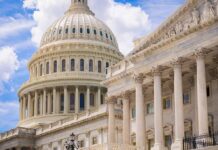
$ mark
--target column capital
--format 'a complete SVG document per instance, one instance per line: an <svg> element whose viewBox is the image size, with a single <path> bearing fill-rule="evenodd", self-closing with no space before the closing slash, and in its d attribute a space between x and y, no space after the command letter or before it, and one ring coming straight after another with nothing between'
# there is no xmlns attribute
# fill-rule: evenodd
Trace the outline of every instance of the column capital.
<svg viewBox="0 0 218 150"><path fill-rule="evenodd" d="M108 97L105 97L105 99L108 105L109 104L114 104L116 99L116 96L112 96Z"/></svg>
<svg viewBox="0 0 218 150"><path fill-rule="evenodd" d="M177 58L173 58L171 61L171 65L174 67L178 67L182 65L183 59L184 58L178 57Z"/></svg>
<svg viewBox="0 0 218 150"><path fill-rule="evenodd" d="M130 98L131 92L129 91L124 91L121 93L121 97L124 99L122 100L129 100Z"/></svg>
<svg viewBox="0 0 218 150"><path fill-rule="evenodd" d="M208 49L205 48L198 48L200 49L196 49L194 53L195 57L198 58L204 58L206 54L206 50Z"/></svg>
<svg viewBox="0 0 218 150"><path fill-rule="evenodd" d="M136 72L133 76L134 81L135 79L135 83L137 83L142 84L144 80L145 76L143 73L136 74Z"/></svg>
<svg viewBox="0 0 218 150"><path fill-rule="evenodd" d="M161 76L161 67L159 66L155 66L157 67L152 67L152 72L153 76Z"/></svg>

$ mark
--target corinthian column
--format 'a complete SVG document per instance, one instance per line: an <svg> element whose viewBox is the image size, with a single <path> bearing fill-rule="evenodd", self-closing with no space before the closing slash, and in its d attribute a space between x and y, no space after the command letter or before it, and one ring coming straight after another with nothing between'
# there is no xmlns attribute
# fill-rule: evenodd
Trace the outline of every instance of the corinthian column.
<svg viewBox="0 0 218 150"><path fill-rule="evenodd" d="M35 95L34 104L34 116L37 116L38 114L38 95L37 91L35 91Z"/></svg>
<svg viewBox="0 0 218 150"><path fill-rule="evenodd" d="M52 93L48 92L48 105L47 110L48 108L48 114L51 114L52 110L51 99L51 94Z"/></svg>
<svg viewBox="0 0 218 150"><path fill-rule="evenodd" d="M184 130L184 120L183 103L183 94L182 77L182 71L181 60L177 60L173 62L174 72L174 92L175 110L175 141L173 145L172 143L172 150L183 150L183 146Z"/></svg>
<svg viewBox="0 0 218 150"><path fill-rule="evenodd" d="M28 118L32 117L31 116L31 95L32 94L28 93L28 110L27 108L28 112L27 110Z"/></svg>
<svg viewBox="0 0 218 150"><path fill-rule="evenodd" d="M27 96L23 95L23 119L26 119L26 97Z"/></svg>
<svg viewBox="0 0 218 150"><path fill-rule="evenodd" d="M159 70L159 68L157 68L153 70L154 80L154 116L155 138L155 143L153 148L151 149L154 150L165 150L166 148L164 147L164 143L163 126L163 112L162 95L161 78L161 74Z"/></svg>
<svg viewBox="0 0 218 150"><path fill-rule="evenodd" d="M53 114L57 114L58 113L57 106L57 100L56 96L57 98L56 87L54 87L53 90Z"/></svg>
<svg viewBox="0 0 218 150"><path fill-rule="evenodd" d="M206 78L205 65L204 54L203 49L196 52L197 70L197 95L198 103L197 101L198 111L198 117L199 135L207 135L208 133L208 112L207 103L206 86Z"/></svg>
<svg viewBox="0 0 218 150"><path fill-rule="evenodd" d="M43 115L46 115L46 103L47 105L46 100L47 100L46 95L46 89L44 89L43 92Z"/></svg>
<svg viewBox="0 0 218 150"><path fill-rule="evenodd" d="M23 100L21 96L19 99L19 115L20 121L23 120Z"/></svg>
<svg viewBox="0 0 218 150"><path fill-rule="evenodd" d="M77 85L75 88L75 94L76 92L75 97L75 112L76 114L79 113L79 89Z"/></svg>
<svg viewBox="0 0 218 150"><path fill-rule="evenodd" d="M139 74L134 76L135 84L136 105L136 142L137 148L138 146L140 150L144 150L146 145L146 135L145 118L145 105L143 93L143 86L142 88L144 78L143 74Z"/></svg>
<svg viewBox="0 0 218 150"><path fill-rule="evenodd" d="M86 108L86 110L89 110L90 108L90 87L87 86L87 93L86 91L87 95Z"/></svg>
<svg viewBox="0 0 218 150"><path fill-rule="evenodd" d="M108 113L109 117L108 122L108 143L110 144L114 144L115 142L115 118L114 105L115 97L111 97L107 99L108 105Z"/></svg>
<svg viewBox="0 0 218 150"><path fill-rule="evenodd" d="M64 87L64 114L68 114L69 110L69 100L67 87Z"/></svg>
<svg viewBox="0 0 218 150"><path fill-rule="evenodd" d="M130 94L129 92L125 92L122 94L123 100L123 144L128 145L130 145Z"/></svg>

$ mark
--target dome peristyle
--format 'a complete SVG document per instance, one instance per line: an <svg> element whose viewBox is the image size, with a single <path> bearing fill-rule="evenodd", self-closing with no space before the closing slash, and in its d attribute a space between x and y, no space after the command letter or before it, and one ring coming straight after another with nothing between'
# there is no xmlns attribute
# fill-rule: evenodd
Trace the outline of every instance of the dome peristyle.
<svg viewBox="0 0 218 150"><path fill-rule="evenodd" d="M45 46L46 45L50 45L51 43L58 42L62 43L65 42L78 42L79 39L82 42L94 42L94 43L98 42L104 45L108 45L109 46L114 48L112 49L118 50L118 45L115 37L111 30L101 21L95 17L94 13L90 10L87 4L87 0L72 0L71 5L67 12L66 12L64 16L59 19L54 23L50 26L44 34L41 40L41 47Z"/></svg>

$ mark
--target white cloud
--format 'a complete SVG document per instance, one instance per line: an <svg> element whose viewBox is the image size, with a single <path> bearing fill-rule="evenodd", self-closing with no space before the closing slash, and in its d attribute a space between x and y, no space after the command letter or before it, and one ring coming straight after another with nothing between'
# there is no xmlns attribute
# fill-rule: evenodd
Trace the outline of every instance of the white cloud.
<svg viewBox="0 0 218 150"><path fill-rule="evenodd" d="M12 35L16 35L22 31L26 30L26 29L30 28L34 25L34 21L26 19L26 18L18 16L20 17L16 18L11 17L5 18L0 18L0 39L3 39L8 37Z"/></svg>
<svg viewBox="0 0 218 150"><path fill-rule="evenodd" d="M1 120L5 120L3 121L1 121L0 126L0 132L8 130L12 128L16 127L18 119L19 106L18 101L15 101L5 102L1 100L0 101L0 116Z"/></svg>
<svg viewBox="0 0 218 150"><path fill-rule="evenodd" d="M19 66L19 62L16 54L14 48L10 47L3 47L1 48L0 49L0 83L5 82L7 82L18 68Z"/></svg>
<svg viewBox="0 0 218 150"><path fill-rule="evenodd" d="M132 42L134 39L143 35L150 29L149 23L148 16L142 9L143 8L133 6L127 3L127 4L118 3L113 0L91 0L89 1L91 9L95 12L96 16L107 24L112 30L117 38L121 50L125 55L134 47ZM33 9L33 7L37 8L34 10L33 17L36 23L36 26L32 28L32 40L39 45L40 40L42 35L49 26L57 19L62 16L69 6L70 4L70 0L66 0L62 1L58 0L24 0L23 7Z"/></svg>

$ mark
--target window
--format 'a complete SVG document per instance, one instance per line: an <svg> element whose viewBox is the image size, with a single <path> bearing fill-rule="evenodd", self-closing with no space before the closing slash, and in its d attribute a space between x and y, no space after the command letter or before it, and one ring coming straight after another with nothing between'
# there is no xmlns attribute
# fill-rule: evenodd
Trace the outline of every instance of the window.
<svg viewBox="0 0 218 150"><path fill-rule="evenodd" d="M100 30L100 35L103 36L103 32L101 31Z"/></svg>
<svg viewBox="0 0 218 150"><path fill-rule="evenodd" d="M208 118L208 125L209 135L212 135L214 132L214 119L213 115L210 115L209 113Z"/></svg>
<svg viewBox="0 0 218 150"><path fill-rule="evenodd" d="M84 111L85 107L85 97L83 93L81 93L80 96L80 111Z"/></svg>
<svg viewBox="0 0 218 150"><path fill-rule="evenodd" d="M81 59L80 62L80 71L84 71L84 59Z"/></svg>
<svg viewBox="0 0 218 150"><path fill-rule="evenodd" d="M149 139L148 142L148 150L152 150L151 149L154 145L154 139Z"/></svg>
<svg viewBox="0 0 218 150"><path fill-rule="evenodd" d="M132 109L132 118L133 120L136 116L136 111L134 106Z"/></svg>
<svg viewBox="0 0 218 150"><path fill-rule="evenodd" d="M92 137L92 145L96 145L97 143L97 137Z"/></svg>
<svg viewBox="0 0 218 150"><path fill-rule="evenodd" d="M90 30L91 29L87 28L87 34L90 34Z"/></svg>
<svg viewBox="0 0 218 150"><path fill-rule="evenodd" d="M101 61L98 61L98 73L101 73L102 72L102 68Z"/></svg>
<svg viewBox="0 0 218 150"><path fill-rule="evenodd" d="M79 147L81 148L85 147L85 143L84 140L80 140L82 141L79 141Z"/></svg>
<svg viewBox="0 0 218 150"><path fill-rule="evenodd" d="M186 93L184 93L183 96L183 103L184 105L189 104L190 104L190 96L188 92Z"/></svg>
<svg viewBox="0 0 218 150"><path fill-rule="evenodd" d="M59 31L59 34L63 33L62 32L61 28Z"/></svg>
<svg viewBox="0 0 218 150"><path fill-rule="evenodd" d="M75 97L74 93L71 93L70 96L70 111L75 111Z"/></svg>
<svg viewBox="0 0 218 150"><path fill-rule="evenodd" d="M149 103L148 105L147 103L147 114L153 114L154 112L154 104L153 103Z"/></svg>
<svg viewBox="0 0 218 150"><path fill-rule="evenodd" d="M207 97L210 97L211 95L210 91L210 87L211 86L207 85L206 89L207 95Z"/></svg>
<svg viewBox="0 0 218 150"><path fill-rule="evenodd" d="M104 95L101 95L101 104L104 104Z"/></svg>
<svg viewBox="0 0 218 150"><path fill-rule="evenodd" d="M108 34L106 32L106 38L108 38Z"/></svg>
<svg viewBox="0 0 218 150"><path fill-rule="evenodd" d="M93 72L93 60L90 59L89 62L89 72Z"/></svg>
<svg viewBox="0 0 218 150"><path fill-rule="evenodd" d="M40 102L40 98L38 98L38 103L37 110L38 108L37 115L41 114L40 113L40 104L41 106Z"/></svg>
<svg viewBox="0 0 218 150"><path fill-rule="evenodd" d="M71 59L71 71L75 71L75 60L73 59Z"/></svg>
<svg viewBox="0 0 218 150"><path fill-rule="evenodd" d="M96 36L97 32L96 29L94 29L94 33Z"/></svg>
<svg viewBox="0 0 218 150"><path fill-rule="evenodd" d="M167 97L163 99L163 109L170 109L171 107L171 101L170 97Z"/></svg>
<svg viewBox="0 0 218 150"><path fill-rule="evenodd" d="M66 70L66 60L64 58L62 61L62 72L65 72Z"/></svg>
<svg viewBox="0 0 218 150"><path fill-rule="evenodd" d="M94 94L91 93L90 96L90 106L94 107L95 105L95 98Z"/></svg>
<svg viewBox="0 0 218 150"><path fill-rule="evenodd" d="M47 62L46 65L46 74L49 74L49 62Z"/></svg>
<svg viewBox="0 0 218 150"><path fill-rule="evenodd" d="M172 141L172 137L170 135L166 135L165 138L165 147L169 149L170 150L171 148Z"/></svg>
<svg viewBox="0 0 218 150"><path fill-rule="evenodd" d="M55 59L54 64L54 68L53 72L56 73L57 71L57 61Z"/></svg>
<svg viewBox="0 0 218 150"><path fill-rule="evenodd" d="M106 62L106 75L108 73L109 63L110 62Z"/></svg>
<svg viewBox="0 0 218 150"><path fill-rule="evenodd" d="M43 65L41 63L40 68L40 76L42 76L43 69Z"/></svg>
<svg viewBox="0 0 218 150"><path fill-rule="evenodd" d="M82 35L83 31L83 28L80 28L80 32Z"/></svg>
<svg viewBox="0 0 218 150"><path fill-rule="evenodd" d="M68 34L68 28L66 28L65 31L66 34Z"/></svg>
<svg viewBox="0 0 218 150"><path fill-rule="evenodd" d="M73 28L72 31L74 33L76 33L76 28Z"/></svg>
<svg viewBox="0 0 218 150"><path fill-rule="evenodd" d="M63 112L64 110L64 94L61 94L60 99L60 111Z"/></svg>
<svg viewBox="0 0 218 150"><path fill-rule="evenodd" d="M113 40L112 37L113 36L110 36L111 42Z"/></svg>
<svg viewBox="0 0 218 150"><path fill-rule="evenodd" d="M37 67L35 67L35 75L37 78Z"/></svg>

